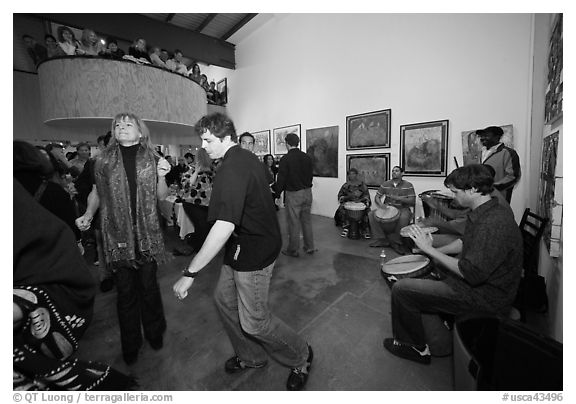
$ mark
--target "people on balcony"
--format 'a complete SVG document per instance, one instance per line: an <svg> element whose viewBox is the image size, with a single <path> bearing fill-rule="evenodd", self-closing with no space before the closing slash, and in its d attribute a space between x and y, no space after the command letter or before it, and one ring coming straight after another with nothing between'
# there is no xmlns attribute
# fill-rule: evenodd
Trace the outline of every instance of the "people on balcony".
<svg viewBox="0 0 576 404"><path fill-rule="evenodd" d="M107 43L107 47L99 52L99 56L106 58L110 58L113 59L118 60L122 59L125 55L125 51L118 47L117 40L114 38L108 38Z"/></svg>
<svg viewBox="0 0 576 404"><path fill-rule="evenodd" d="M128 54L134 58L141 61L150 63L151 62L148 54L146 44L146 40L142 38L138 38L134 41L133 45L129 47Z"/></svg>
<svg viewBox="0 0 576 404"><path fill-rule="evenodd" d="M45 37L45 42L47 54L48 59L65 55L64 51L62 49L58 44L57 40L54 36L50 34L46 34Z"/></svg>
<svg viewBox="0 0 576 404"><path fill-rule="evenodd" d="M221 96L220 94L215 87L215 82L211 80L207 93L207 97L208 101L210 104L221 105Z"/></svg>
<svg viewBox="0 0 576 404"><path fill-rule="evenodd" d="M79 47L84 53L86 55L98 56L100 52L105 49L103 44L100 42L99 38L96 34L95 31L89 28L85 28L82 33Z"/></svg>
<svg viewBox="0 0 576 404"><path fill-rule="evenodd" d="M206 75L205 74L201 74L200 85L207 93L210 89L208 84L208 80Z"/></svg>
<svg viewBox="0 0 576 404"><path fill-rule="evenodd" d="M37 42L32 36L28 35L22 35L22 39L25 44L27 48L27 52L32 59L35 65L36 65L47 58L47 49L42 45L37 43Z"/></svg>
<svg viewBox="0 0 576 404"><path fill-rule="evenodd" d="M188 70L187 66L183 62L183 54L181 50L175 48L173 58L168 60L166 63L167 68L172 71L182 75L187 76L188 74Z"/></svg>
<svg viewBox="0 0 576 404"><path fill-rule="evenodd" d="M157 46L153 46L150 50L149 56L151 61L153 65L163 68L163 69L167 69L166 63L162 60L161 55L161 49Z"/></svg>
<svg viewBox="0 0 576 404"><path fill-rule="evenodd" d="M73 32L69 27L65 26L60 26L57 31L57 35L59 44L65 54L70 56L75 55L80 55L85 54L83 50L79 48L79 43L75 36Z"/></svg>
<svg viewBox="0 0 576 404"><path fill-rule="evenodd" d="M199 65L196 63L194 63L191 68L188 75L190 78L200 84L201 80L201 71Z"/></svg>

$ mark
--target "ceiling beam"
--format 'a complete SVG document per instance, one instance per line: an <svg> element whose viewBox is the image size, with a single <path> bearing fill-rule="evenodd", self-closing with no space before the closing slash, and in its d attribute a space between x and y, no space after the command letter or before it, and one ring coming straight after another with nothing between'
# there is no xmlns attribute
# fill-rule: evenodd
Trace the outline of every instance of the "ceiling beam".
<svg viewBox="0 0 576 404"><path fill-rule="evenodd" d="M148 44L158 46L169 50L180 49L187 58L209 64L231 69L235 69L235 46L224 40L214 38L196 32L159 21L137 14L97 14L40 13L31 15L58 23L72 26L81 29L89 27L100 33L132 41L137 37L145 38Z"/></svg>
<svg viewBox="0 0 576 404"><path fill-rule="evenodd" d="M236 32L246 24L258 14L256 13L254 14L248 14L233 27L230 30L220 37L220 39L225 41Z"/></svg>
<svg viewBox="0 0 576 404"><path fill-rule="evenodd" d="M196 32L200 32L219 14L215 13L211 13L206 17L195 31Z"/></svg>

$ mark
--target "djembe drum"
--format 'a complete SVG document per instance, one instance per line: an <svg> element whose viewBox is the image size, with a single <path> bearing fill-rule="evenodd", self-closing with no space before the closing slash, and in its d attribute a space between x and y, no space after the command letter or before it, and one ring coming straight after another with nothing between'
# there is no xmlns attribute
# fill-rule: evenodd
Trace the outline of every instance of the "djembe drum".
<svg viewBox="0 0 576 404"><path fill-rule="evenodd" d="M364 213L366 208L365 204L361 202L346 202L344 205L345 212L350 225L348 236L351 239L360 239L359 223L363 218Z"/></svg>
<svg viewBox="0 0 576 404"><path fill-rule="evenodd" d="M382 267L381 272L390 288L397 280L405 278L416 278L423 277L431 272L432 268L429 258L423 255L415 254L411 255L406 255L395 258L385 263Z"/></svg>
<svg viewBox="0 0 576 404"><path fill-rule="evenodd" d="M381 224L381 226L386 233L392 233L395 229L398 221L400 217L400 211L396 207L389 205L384 205L384 208L379 208L374 212L374 216L377 221Z"/></svg>

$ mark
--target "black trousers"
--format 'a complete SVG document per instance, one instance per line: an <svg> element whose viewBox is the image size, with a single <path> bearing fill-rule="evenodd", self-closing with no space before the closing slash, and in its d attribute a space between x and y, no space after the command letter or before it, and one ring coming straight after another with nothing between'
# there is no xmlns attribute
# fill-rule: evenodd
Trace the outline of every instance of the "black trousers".
<svg viewBox="0 0 576 404"><path fill-rule="evenodd" d="M154 260L150 261L138 261L114 265L114 275L117 292L117 310L121 336L122 353L137 352L142 345L142 328L145 338L149 341L160 338L166 329L166 323L160 291L156 276L157 270L157 264Z"/></svg>
<svg viewBox="0 0 576 404"><path fill-rule="evenodd" d="M208 214L208 207L206 206L195 204L187 202L183 202L183 207L185 212L188 217L194 224L194 232L187 238L189 243L194 249L195 251L199 251L203 244L212 226L207 220Z"/></svg>

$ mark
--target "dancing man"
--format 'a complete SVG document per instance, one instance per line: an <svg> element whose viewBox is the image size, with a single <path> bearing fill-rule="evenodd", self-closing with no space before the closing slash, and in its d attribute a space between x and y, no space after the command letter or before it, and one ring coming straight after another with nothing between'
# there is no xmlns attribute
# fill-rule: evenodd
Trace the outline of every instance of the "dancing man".
<svg viewBox="0 0 576 404"><path fill-rule="evenodd" d="M236 355L226 361L224 370L228 373L236 373L251 368L261 368L267 364L267 353L283 365L291 368L287 384L287 390L301 390L306 384L313 356L311 347L289 327L270 312L268 305L269 286L275 262L282 245L280 229L265 173L257 156L237 145L237 136L233 122L223 114L217 113L203 117L196 125L196 131L202 140L202 146L212 159L222 159L214 180L207 221L214 223L202 247L172 288L177 299L184 299L198 274L217 254L224 247L224 262L215 291L215 302Z"/></svg>

